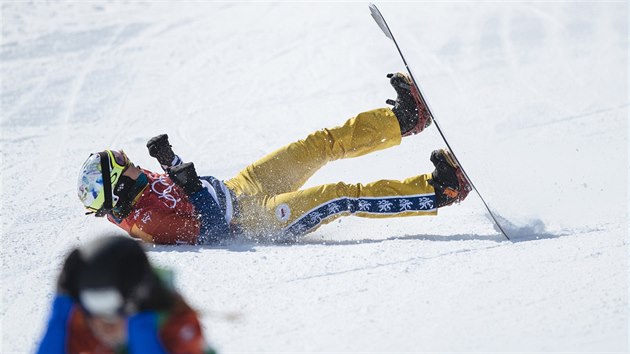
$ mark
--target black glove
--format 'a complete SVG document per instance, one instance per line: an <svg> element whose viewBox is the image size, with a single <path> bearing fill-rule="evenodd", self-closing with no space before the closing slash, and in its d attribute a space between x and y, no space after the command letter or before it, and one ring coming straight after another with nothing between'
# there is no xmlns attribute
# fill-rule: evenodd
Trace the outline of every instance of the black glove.
<svg viewBox="0 0 630 354"><path fill-rule="evenodd" d="M197 192L202 189L202 185L200 181L194 166L193 162L190 162L175 166L169 169L169 175L171 179L174 183L183 188L187 195L191 195Z"/></svg>
<svg viewBox="0 0 630 354"><path fill-rule="evenodd" d="M175 155L169 143L167 134L161 134L150 139L147 143L147 147L149 151L150 156L156 158L161 165L166 166L171 166L175 157Z"/></svg>
<svg viewBox="0 0 630 354"><path fill-rule="evenodd" d="M75 301L78 300L78 278L82 268L86 265L84 261L81 257L79 250L75 249L66 258L57 282L57 293L71 296Z"/></svg>

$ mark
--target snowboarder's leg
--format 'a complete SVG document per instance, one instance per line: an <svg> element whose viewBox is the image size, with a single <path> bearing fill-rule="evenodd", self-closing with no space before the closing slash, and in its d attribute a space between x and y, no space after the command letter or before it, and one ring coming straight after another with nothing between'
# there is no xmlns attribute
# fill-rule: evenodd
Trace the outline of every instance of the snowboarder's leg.
<svg viewBox="0 0 630 354"><path fill-rule="evenodd" d="M401 133L398 121L391 109L383 108L360 113L341 126L329 129L324 129L311 134L304 139L290 144L262 158L244 169L234 178L225 183L238 195L276 195L296 191L319 169L330 161L361 156L376 151L399 145L401 141Z"/></svg>
<svg viewBox="0 0 630 354"><path fill-rule="evenodd" d="M424 174L401 181L393 180L382 180L368 184L353 184L339 183L322 185L299 191L282 194L269 198L246 198L238 202L242 213L238 220L245 233L286 236L296 236L313 231L322 225L330 222L342 216L349 215L372 218L396 217L437 214L437 206L434 188L429 182L432 174Z"/></svg>

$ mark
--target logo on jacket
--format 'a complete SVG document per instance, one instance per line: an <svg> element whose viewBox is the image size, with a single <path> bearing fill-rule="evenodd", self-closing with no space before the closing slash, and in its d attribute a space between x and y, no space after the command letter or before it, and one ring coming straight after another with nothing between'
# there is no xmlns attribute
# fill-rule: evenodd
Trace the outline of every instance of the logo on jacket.
<svg viewBox="0 0 630 354"><path fill-rule="evenodd" d="M290 209L288 205L283 203L277 206L275 211L277 219L280 221L285 222L290 218L291 213Z"/></svg>
<svg viewBox="0 0 630 354"><path fill-rule="evenodd" d="M158 195L158 199L164 199L164 204L168 207L172 209L176 207L177 203L181 200L181 198L177 198L171 194L175 185L176 184L169 184L164 180L165 176L160 176L158 179L151 183L151 190Z"/></svg>
<svg viewBox="0 0 630 354"><path fill-rule="evenodd" d="M149 222L153 219L151 219L151 214L150 212L146 212L148 213L144 214L141 220L144 224L148 223Z"/></svg>

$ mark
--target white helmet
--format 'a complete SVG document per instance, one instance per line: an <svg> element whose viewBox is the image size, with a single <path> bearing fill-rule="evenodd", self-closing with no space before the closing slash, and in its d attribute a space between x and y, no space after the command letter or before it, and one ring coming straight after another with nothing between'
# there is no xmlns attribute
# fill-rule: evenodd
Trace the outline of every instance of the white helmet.
<svg viewBox="0 0 630 354"><path fill-rule="evenodd" d="M123 151L106 150L101 152L91 154L84 163L81 169L78 180L77 190L79 198L87 209L99 216L103 216L111 211L116 205L119 198L115 195L114 190L122 175L127 168L131 166L131 162Z"/></svg>

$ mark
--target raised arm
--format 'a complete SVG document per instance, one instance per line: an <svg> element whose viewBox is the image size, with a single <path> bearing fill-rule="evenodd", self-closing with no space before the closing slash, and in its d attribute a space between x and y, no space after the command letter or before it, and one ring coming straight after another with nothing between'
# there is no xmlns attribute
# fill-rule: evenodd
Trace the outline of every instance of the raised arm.
<svg viewBox="0 0 630 354"><path fill-rule="evenodd" d="M171 167L177 166L183 163L180 157L175 154L174 153L168 139L168 134L161 134L150 139L147 143L147 147L149 151L150 156L156 158L165 172L168 172Z"/></svg>

